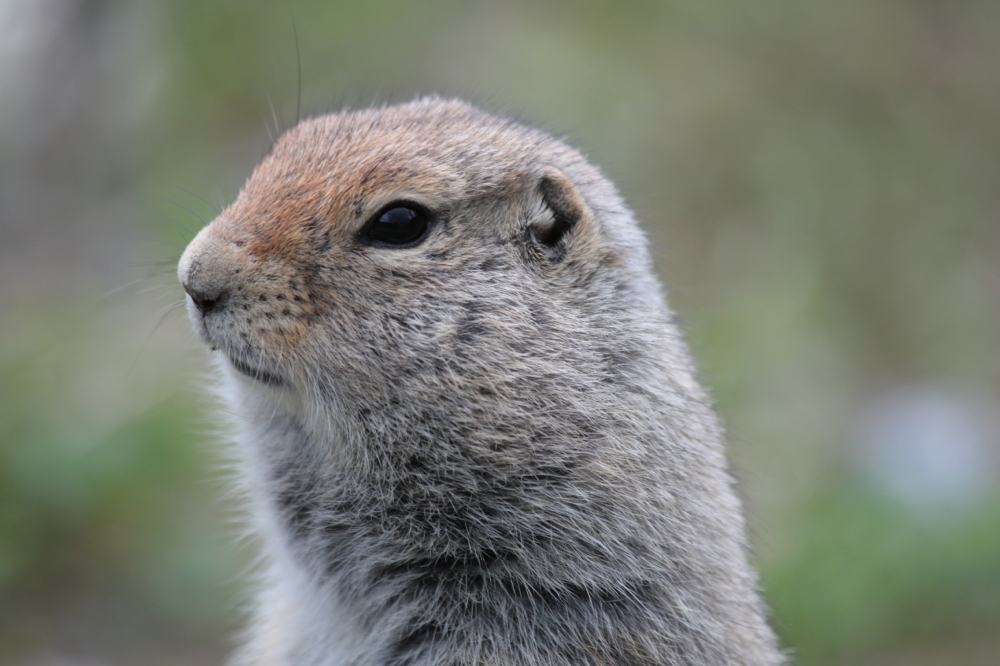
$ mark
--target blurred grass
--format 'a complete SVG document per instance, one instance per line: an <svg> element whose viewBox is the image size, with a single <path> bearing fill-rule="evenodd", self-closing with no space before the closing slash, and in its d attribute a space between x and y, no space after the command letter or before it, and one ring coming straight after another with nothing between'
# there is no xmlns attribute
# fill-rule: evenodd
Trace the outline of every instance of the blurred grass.
<svg viewBox="0 0 1000 666"><path fill-rule="evenodd" d="M119 387L107 386L127 378L136 348L96 339L93 315L38 313L25 309L15 312L18 331L6 328L0 357L0 515L0 662L49 644L82 647L66 626L114 621L151 641L191 640L214 644L231 626L236 595L236 570L246 566L225 534L237 535L237 528L228 525L212 470L219 458L210 454L197 424L207 422L206 405L197 393L163 385L149 394L128 396ZM127 652L134 648L127 640L113 648ZM84 652L95 637L82 638ZM82 611L84 618L66 617Z"/></svg>
<svg viewBox="0 0 1000 666"><path fill-rule="evenodd" d="M302 115L433 92L462 96L569 136L621 187L651 239L656 261L730 431L731 457L741 481L762 579L783 642L801 665L994 663L1000 650L1000 508L996 440L985 463L990 490L962 504L925 511L887 493L858 452L859 414L896 386L966 387L1000 411L1000 6L987 1L705 2L309 2L106 2L12 3L0 20L8 46L0 62L0 448L0 664L119 663L123 664L220 663L237 611L248 555L231 545L236 532L219 478L210 407L196 387L205 360L180 313L158 326L158 308L181 296L171 270L187 235L235 193L268 146L267 126L292 124L298 97L293 15L302 54ZM162 273L102 300L95 295L162 269Z"/></svg>
<svg viewBox="0 0 1000 666"><path fill-rule="evenodd" d="M773 606L777 626L787 645L796 648L797 664L851 663L857 656L895 645L930 646L943 641L977 640L995 634L1000 621L1000 521L1000 502L993 501L983 512L974 515L944 516L930 522L915 517L911 511L853 483L821 488L805 500L794 523L795 545L787 553L765 564L763 582Z"/></svg>

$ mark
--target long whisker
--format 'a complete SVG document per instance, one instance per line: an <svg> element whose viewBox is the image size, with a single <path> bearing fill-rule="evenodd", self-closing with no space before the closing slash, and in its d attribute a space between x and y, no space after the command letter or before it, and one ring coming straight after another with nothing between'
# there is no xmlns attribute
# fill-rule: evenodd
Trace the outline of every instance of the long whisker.
<svg viewBox="0 0 1000 666"><path fill-rule="evenodd" d="M202 222L203 225L207 225L208 221L192 209L184 205L172 200L158 197L154 197L155 199L178 207L189 213ZM217 208L214 205L206 201L213 209ZM195 231L188 229L194 235Z"/></svg>
<svg viewBox="0 0 1000 666"><path fill-rule="evenodd" d="M269 138L269 142L272 147L275 142L275 136L270 127L270 126L263 113L261 111L260 116L261 120L264 125Z"/></svg>
<svg viewBox="0 0 1000 666"><path fill-rule="evenodd" d="M161 309L157 314L158 320L148 335L136 356L130 365L125 377L129 376L154 335L157 331L168 318L172 314L182 307L186 306L186 301L176 301Z"/></svg>
<svg viewBox="0 0 1000 666"><path fill-rule="evenodd" d="M171 274L173 270L166 270L158 269L113 288L101 295L102 299L107 298L117 293L122 290L158 276ZM172 265L176 262L162 262L166 264Z"/></svg>
<svg viewBox="0 0 1000 666"><path fill-rule="evenodd" d="M300 114L301 108L302 86L302 75L301 56L294 12L292 12L292 21L293 33L296 49L298 86L297 93L296 118L296 125L300 122L301 118Z"/></svg>
<svg viewBox="0 0 1000 666"><path fill-rule="evenodd" d="M273 121L275 126L275 134L280 135L281 133L280 126L274 104L272 99L268 93L267 99L271 112Z"/></svg>
<svg viewBox="0 0 1000 666"><path fill-rule="evenodd" d="M125 239L129 240L145 242L164 244L169 246L178 248L183 250L186 246L177 244L172 242L160 239L155 239L142 237L126 236Z"/></svg>
<svg viewBox="0 0 1000 666"><path fill-rule="evenodd" d="M174 184L167 183L167 185L187 194L209 205L217 214L221 214L221 209L216 204L201 196L187 189Z"/></svg>

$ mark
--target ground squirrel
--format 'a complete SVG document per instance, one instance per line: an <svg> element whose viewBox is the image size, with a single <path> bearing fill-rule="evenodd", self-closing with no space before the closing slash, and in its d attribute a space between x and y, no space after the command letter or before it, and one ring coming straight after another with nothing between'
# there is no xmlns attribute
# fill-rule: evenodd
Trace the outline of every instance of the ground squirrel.
<svg viewBox="0 0 1000 666"><path fill-rule="evenodd" d="M428 98L397 106L340 113L304 121L280 137L236 199L189 244L178 266L195 329L219 354L224 394L236 418L236 435L253 521L263 537L268 565L250 638L236 663L283 666L574 666L782 664L747 558L741 509L726 468L720 430L651 267L646 241L612 184L576 151L546 134L459 102Z"/></svg>

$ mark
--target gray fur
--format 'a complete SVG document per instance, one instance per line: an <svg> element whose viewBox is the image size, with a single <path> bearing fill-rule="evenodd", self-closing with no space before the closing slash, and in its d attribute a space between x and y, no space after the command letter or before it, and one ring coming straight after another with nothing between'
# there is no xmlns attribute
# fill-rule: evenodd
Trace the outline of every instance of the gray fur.
<svg viewBox="0 0 1000 666"><path fill-rule="evenodd" d="M695 378L692 362L651 269L646 242L616 190L580 154L546 135L457 102L426 99L404 105L307 120L280 139L235 202L193 240L178 269L187 291L213 307L204 313L188 299L196 330L229 360L221 362L226 398L239 418L237 439L255 525L264 538L269 567L251 637L238 663L307 666L609 666L782 664L746 556L742 512L726 468L718 422ZM359 242L357 232L378 207L396 198L422 203L437 216L425 241L413 248L376 247Z"/></svg>

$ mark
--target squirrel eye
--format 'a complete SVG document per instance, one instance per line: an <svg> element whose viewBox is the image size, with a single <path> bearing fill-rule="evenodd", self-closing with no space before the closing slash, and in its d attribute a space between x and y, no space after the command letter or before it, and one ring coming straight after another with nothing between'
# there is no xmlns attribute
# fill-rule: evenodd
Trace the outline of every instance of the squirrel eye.
<svg viewBox="0 0 1000 666"><path fill-rule="evenodd" d="M393 206L377 215L362 231L362 235L368 240L381 244L409 246L422 240L429 226L428 215L422 210L406 205Z"/></svg>

